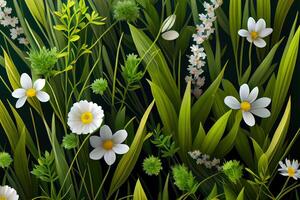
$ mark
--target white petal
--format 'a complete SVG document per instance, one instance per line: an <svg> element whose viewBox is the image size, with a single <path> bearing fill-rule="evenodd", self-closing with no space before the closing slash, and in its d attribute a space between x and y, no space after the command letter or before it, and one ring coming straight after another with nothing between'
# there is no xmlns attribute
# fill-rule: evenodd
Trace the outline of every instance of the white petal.
<svg viewBox="0 0 300 200"><path fill-rule="evenodd" d="M266 46L266 42L262 39L260 38L258 38L254 40L254 45L260 48L262 48Z"/></svg>
<svg viewBox="0 0 300 200"><path fill-rule="evenodd" d="M101 147L102 141L102 139L100 137L96 136L92 136L88 139L90 140L90 145L94 148L96 148Z"/></svg>
<svg viewBox="0 0 300 200"><path fill-rule="evenodd" d="M110 139L112 138L112 132L109 126L105 125L103 125L100 129L100 135L103 140Z"/></svg>
<svg viewBox="0 0 300 200"><path fill-rule="evenodd" d="M109 165L111 165L115 162L116 158L116 155L114 151L108 151L104 154L104 158L105 162Z"/></svg>
<svg viewBox="0 0 300 200"><path fill-rule="evenodd" d="M249 32L247 30L243 29L242 29L238 31L238 34L242 37L248 37L249 36Z"/></svg>
<svg viewBox="0 0 300 200"><path fill-rule="evenodd" d="M249 104L250 103L251 103L255 101L258 95L259 91L258 87L255 87L250 93L248 97Z"/></svg>
<svg viewBox="0 0 300 200"><path fill-rule="evenodd" d="M249 36L251 35L247 36L247 40L249 43L253 43L253 40L251 36Z"/></svg>
<svg viewBox="0 0 300 200"><path fill-rule="evenodd" d="M36 95L36 97L40 100L38 101L45 102L46 102L50 100L50 97L46 92L42 91L38 91Z"/></svg>
<svg viewBox="0 0 300 200"><path fill-rule="evenodd" d="M12 94L13 97L16 98L20 98L26 96L26 90L22 88L20 88L15 90L14 90Z"/></svg>
<svg viewBox="0 0 300 200"><path fill-rule="evenodd" d="M264 108L268 106L269 106L270 102L271 104L271 99L266 97L262 97L264 98L260 98L253 102L251 106L252 109Z"/></svg>
<svg viewBox="0 0 300 200"><path fill-rule="evenodd" d="M252 127L253 126L255 125L255 119L253 115L254 114L252 114L249 112L243 112L243 118L246 124Z"/></svg>
<svg viewBox="0 0 300 200"><path fill-rule="evenodd" d="M169 31L168 31L162 34L162 38L169 41L177 39L179 37L179 33L177 31L171 30Z"/></svg>
<svg viewBox="0 0 300 200"><path fill-rule="evenodd" d="M266 28L266 24L265 20L261 18L261 19L258 20L255 27L255 31L258 33L260 33L262 30Z"/></svg>
<svg viewBox="0 0 300 200"><path fill-rule="evenodd" d="M118 154L124 154L128 152L129 150L129 146L125 144L118 144L113 147L113 151Z"/></svg>
<svg viewBox="0 0 300 200"><path fill-rule="evenodd" d="M176 15L170 15L170 16L166 18L166 19L163 23L162 28L162 32L164 32L170 30L173 26L176 20Z"/></svg>
<svg viewBox="0 0 300 200"><path fill-rule="evenodd" d="M37 90L38 91L42 90L44 88L45 84L45 79L37 79L34 83L33 88Z"/></svg>
<svg viewBox="0 0 300 200"><path fill-rule="evenodd" d="M253 113L253 114L262 118L265 118L270 117L271 114L269 110L265 108L261 108L257 109L253 109L255 110L251 109L251 113Z"/></svg>
<svg viewBox="0 0 300 200"><path fill-rule="evenodd" d="M248 31L251 32L255 30L256 23L255 20L251 17L249 17L247 25L248 27Z"/></svg>
<svg viewBox="0 0 300 200"><path fill-rule="evenodd" d="M224 99L224 103L229 107L232 109L236 109L234 110L240 109L240 103L235 97L231 96L228 96Z"/></svg>
<svg viewBox="0 0 300 200"><path fill-rule="evenodd" d="M16 103L16 108L18 108L22 107L25 103L27 99L27 96L24 97L20 98L19 98Z"/></svg>
<svg viewBox="0 0 300 200"><path fill-rule="evenodd" d="M241 101L248 101L248 98L250 90L248 85L247 84L243 84L240 88L239 92L240 94Z"/></svg>
<svg viewBox="0 0 300 200"><path fill-rule="evenodd" d="M117 131L112 137L112 141L113 140L115 144L120 144L125 141L126 137L127 139L127 135L128 135L126 130L121 130Z"/></svg>
<svg viewBox="0 0 300 200"><path fill-rule="evenodd" d="M20 81L22 88L27 89L33 88L32 87L32 80L28 74L24 73L21 75Z"/></svg>
<svg viewBox="0 0 300 200"><path fill-rule="evenodd" d="M106 152L104 149L100 148L95 148L95 149L91 151L89 155L90 159L94 160L98 160L102 158Z"/></svg>
<svg viewBox="0 0 300 200"><path fill-rule="evenodd" d="M273 32L273 29L271 28L267 28L263 29L259 34L259 37L263 38L269 35Z"/></svg>

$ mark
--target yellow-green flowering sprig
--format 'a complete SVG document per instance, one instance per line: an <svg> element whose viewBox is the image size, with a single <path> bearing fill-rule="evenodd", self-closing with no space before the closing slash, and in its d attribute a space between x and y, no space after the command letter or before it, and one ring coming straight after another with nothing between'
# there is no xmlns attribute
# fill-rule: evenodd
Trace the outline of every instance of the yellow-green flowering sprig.
<svg viewBox="0 0 300 200"><path fill-rule="evenodd" d="M138 69L140 61L140 58L136 57L138 56L134 54L129 54L125 62L125 66L122 66L122 74L127 84L127 87L131 90L133 90L139 88L138 82L142 79L143 75L143 72Z"/></svg>
<svg viewBox="0 0 300 200"><path fill-rule="evenodd" d="M76 148L77 147L79 143L79 139L78 139L77 135L73 134L69 134L65 136L64 137L62 143L62 145L64 148L69 150L70 149Z"/></svg>
<svg viewBox="0 0 300 200"><path fill-rule="evenodd" d="M0 152L0 167L2 168L6 168L10 166L13 160L10 155L9 153L5 152Z"/></svg>
<svg viewBox="0 0 300 200"><path fill-rule="evenodd" d="M243 175L243 167L240 163L240 162L235 160L231 160L229 161L224 163L222 169L224 173L231 182L236 183L238 182Z"/></svg>
<svg viewBox="0 0 300 200"><path fill-rule="evenodd" d="M152 155L148 157L149 158L144 159L143 164L143 169L146 174L150 176L155 175L155 176L159 175L159 174L162 169L162 164L160 159L159 158Z"/></svg>

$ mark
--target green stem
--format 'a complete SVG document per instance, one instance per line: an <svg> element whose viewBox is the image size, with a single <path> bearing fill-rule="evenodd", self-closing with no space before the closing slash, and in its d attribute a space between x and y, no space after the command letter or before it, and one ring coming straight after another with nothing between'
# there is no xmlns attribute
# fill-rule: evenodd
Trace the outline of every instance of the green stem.
<svg viewBox="0 0 300 200"><path fill-rule="evenodd" d="M110 165L104 177L98 190L94 198L95 199L97 199L98 195L99 195L101 190L102 190L104 183L107 178L111 168L111 167Z"/></svg>
<svg viewBox="0 0 300 200"><path fill-rule="evenodd" d="M276 197L275 200L279 199L277 200L279 200L281 195L284 191L289 181L290 177L288 177L283 186L280 192Z"/></svg>
<svg viewBox="0 0 300 200"><path fill-rule="evenodd" d="M249 58L249 65L252 66L252 48L253 44L251 42L249 49L249 56L248 54Z"/></svg>

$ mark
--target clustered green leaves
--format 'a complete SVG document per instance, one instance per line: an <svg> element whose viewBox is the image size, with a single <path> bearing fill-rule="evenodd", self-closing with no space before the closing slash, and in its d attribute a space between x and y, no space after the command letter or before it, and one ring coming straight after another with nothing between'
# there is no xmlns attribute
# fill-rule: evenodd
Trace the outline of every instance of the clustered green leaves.
<svg viewBox="0 0 300 200"><path fill-rule="evenodd" d="M69 134L65 136L64 137L62 143L62 144L64 148L69 150L70 149L76 148L77 147L79 143L79 139L78 139L77 135L73 134Z"/></svg>
<svg viewBox="0 0 300 200"><path fill-rule="evenodd" d="M135 0L118 0L116 4L114 5L113 10L114 18L117 20L136 21L139 16L139 8Z"/></svg>
<svg viewBox="0 0 300 200"><path fill-rule="evenodd" d="M10 166L13 161L13 160L10 155L9 153L5 152L0 152L0 167L2 168L6 168Z"/></svg>
<svg viewBox="0 0 300 200"><path fill-rule="evenodd" d="M47 76L47 75L51 74L52 71L55 64L57 63L58 59L58 55L57 48L55 47L51 49L47 49L46 47L42 47L42 48L38 50L32 49L29 53L29 62L30 60L32 70L38 75L40 75Z"/></svg>
<svg viewBox="0 0 300 200"><path fill-rule="evenodd" d="M44 157L40 157L38 160L38 164L34 166L34 168L31 173L43 181L48 182L52 182L56 180L58 178L57 175L54 164L54 160L55 158L53 153L50 153L46 151L44 155Z"/></svg>
<svg viewBox="0 0 300 200"><path fill-rule="evenodd" d="M101 79L97 79L92 83L91 87L94 94L96 94L103 95L106 90L108 86L107 80L103 78L99 78Z"/></svg>
<svg viewBox="0 0 300 200"><path fill-rule="evenodd" d="M184 165L177 165L172 168L172 170L173 178L175 182L174 183L181 191L194 193L194 191L198 184L194 176L191 171L189 171L187 167Z"/></svg>
<svg viewBox="0 0 300 200"><path fill-rule="evenodd" d="M240 162L235 160L231 160L229 161L224 163L222 169L224 173L227 177L228 179L234 183L237 183L243 175L243 167L240 163Z"/></svg>
<svg viewBox="0 0 300 200"><path fill-rule="evenodd" d="M156 176L159 175L159 174L162 169L162 164L160 159L159 158L152 155L148 157L149 158L144 159L143 164L143 169L147 175L151 176L154 175Z"/></svg>

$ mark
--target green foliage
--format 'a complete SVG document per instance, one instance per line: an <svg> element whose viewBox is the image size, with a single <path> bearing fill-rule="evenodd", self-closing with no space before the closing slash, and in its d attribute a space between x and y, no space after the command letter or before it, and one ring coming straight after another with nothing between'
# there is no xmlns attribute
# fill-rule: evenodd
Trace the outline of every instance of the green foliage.
<svg viewBox="0 0 300 200"><path fill-rule="evenodd" d="M159 175L159 174L162 169L162 165L161 160L157 157L155 157L152 155L144 159L143 164L143 169L146 174L150 176L155 175L155 176Z"/></svg>
<svg viewBox="0 0 300 200"><path fill-rule="evenodd" d="M173 178L175 182L174 183L181 191L186 192L193 192L197 184L197 181L196 181L194 176L191 171L189 171L187 167L183 165L177 165L172 168L172 170Z"/></svg>
<svg viewBox="0 0 300 200"><path fill-rule="evenodd" d="M106 90L108 86L107 80L103 78L98 79L94 80L94 81L91 86L92 90L94 94L98 94L103 95Z"/></svg>
<svg viewBox="0 0 300 200"><path fill-rule="evenodd" d="M67 134L69 135L65 135L62 142L62 145L64 148L70 150L68 149L73 149L77 147L79 143L79 139L78 139L77 135L73 134Z"/></svg>
<svg viewBox="0 0 300 200"><path fill-rule="evenodd" d="M131 90L137 89L141 86L139 86L139 82L143 77L144 73L140 71L139 72L138 66L139 68L140 59L134 54L130 54L128 55L124 66L122 66L122 74L126 82L126 87Z"/></svg>
<svg viewBox="0 0 300 200"><path fill-rule="evenodd" d="M0 167L2 168L6 168L10 166L13 161L13 160L10 155L9 153L5 152L0 152Z"/></svg>
<svg viewBox="0 0 300 200"><path fill-rule="evenodd" d="M40 157L38 160L38 165L35 165L31 173L43 181L48 182L54 182L58 177L55 171L54 158L55 160L54 154L46 151L44 155L44 157Z"/></svg>
<svg viewBox="0 0 300 200"><path fill-rule="evenodd" d="M58 59L58 55L57 48L53 48L49 50L45 46L38 51L34 50L34 49L29 52L29 58L28 58L31 64L31 67L35 74L39 75L43 75L45 76L49 75L52 71L55 64L57 63Z"/></svg>
<svg viewBox="0 0 300 200"><path fill-rule="evenodd" d="M136 0L118 0L115 4L113 8L114 19L115 18L117 20L135 21L138 19L139 15L139 8L135 1Z"/></svg>
<svg viewBox="0 0 300 200"><path fill-rule="evenodd" d="M240 162L235 160L231 160L229 161L224 163L222 167L222 170L229 180L233 182L234 183L236 183L240 180L243 175L243 166L239 163Z"/></svg>

